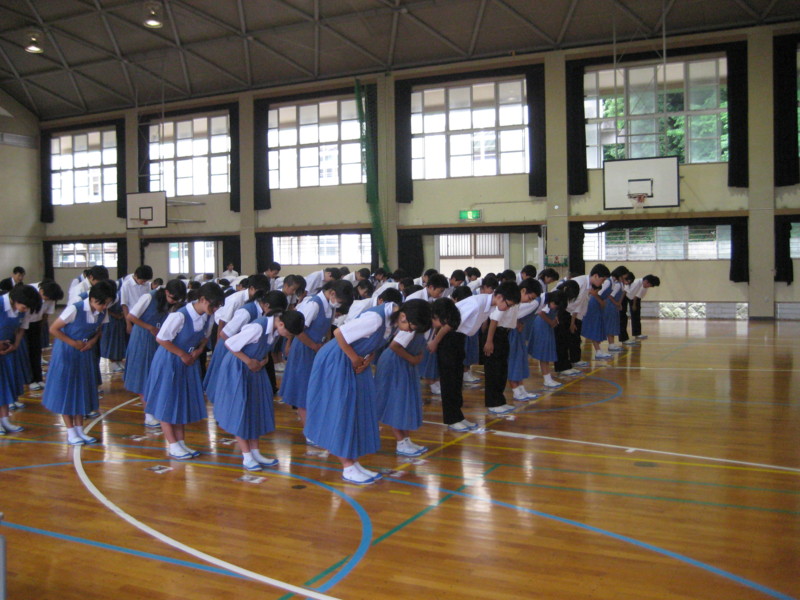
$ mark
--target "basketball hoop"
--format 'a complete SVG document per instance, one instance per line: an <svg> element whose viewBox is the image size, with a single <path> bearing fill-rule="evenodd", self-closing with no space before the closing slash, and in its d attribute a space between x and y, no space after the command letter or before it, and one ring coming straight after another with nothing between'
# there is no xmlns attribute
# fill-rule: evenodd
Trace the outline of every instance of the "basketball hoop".
<svg viewBox="0 0 800 600"><path fill-rule="evenodd" d="M635 210L639 209L645 206L646 202L647 196L646 194L641 193L639 194L628 194L628 197L631 204L632 209Z"/></svg>

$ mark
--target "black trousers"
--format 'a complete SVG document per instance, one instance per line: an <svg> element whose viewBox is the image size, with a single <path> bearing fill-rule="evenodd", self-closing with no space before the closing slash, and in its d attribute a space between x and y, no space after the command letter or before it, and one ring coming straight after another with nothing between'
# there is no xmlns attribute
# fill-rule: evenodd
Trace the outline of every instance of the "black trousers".
<svg viewBox="0 0 800 600"><path fill-rule="evenodd" d="M641 323L641 298L635 298L630 301L631 325L631 334L634 338L642 334Z"/></svg>
<svg viewBox="0 0 800 600"><path fill-rule="evenodd" d="M448 425L465 420L462 410L463 404L463 396L462 392L465 352L465 334L452 331L442 338L437 349L437 359L441 391L443 422Z"/></svg>
<svg viewBox="0 0 800 600"><path fill-rule="evenodd" d="M557 360L554 364L554 369L556 372L565 371L571 369L573 365L570 354L571 340L570 326L571 320L571 315L565 310L558 310L558 323L554 330L555 340L556 344ZM580 345L579 348L578 357L574 362L580 361Z"/></svg>
<svg viewBox="0 0 800 600"><path fill-rule="evenodd" d="M265 367L268 376L272 386L273 394L278 394L278 389L275 370L275 366L272 352L270 352L268 356L268 361Z"/></svg>
<svg viewBox="0 0 800 600"><path fill-rule="evenodd" d="M628 299L627 295L623 294L622 301L622 308L620 311L620 317L619 340L620 342L624 342L628 340L629 336L627 331L628 323L628 309L630 304L630 300Z"/></svg>
<svg viewBox="0 0 800 600"><path fill-rule="evenodd" d="M42 367L41 363L42 353L41 321L30 322L25 334L28 348L28 356L30 364L32 376L32 382L39 382L43 381Z"/></svg>
<svg viewBox="0 0 800 600"><path fill-rule="evenodd" d="M504 394L507 381L509 352L508 329L503 327L497 327L493 340L494 348L492 354L484 355L483 347L486 338L481 335L481 351L485 372L485 388L484 395L486 408L501 406L507 403Z"/></svg>

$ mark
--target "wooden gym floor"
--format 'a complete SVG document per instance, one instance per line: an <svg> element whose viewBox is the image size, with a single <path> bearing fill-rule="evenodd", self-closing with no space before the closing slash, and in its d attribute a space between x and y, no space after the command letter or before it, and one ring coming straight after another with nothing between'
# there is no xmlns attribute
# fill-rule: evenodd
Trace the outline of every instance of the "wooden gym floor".
<svg viewBox="0 0 800 600"><path fill-rule="evenodd" d="M189 427L188 444L205 452L187 464L165 460L163 435L143 430L141 407L122 387L120 375L106 375L102 416L90 429L103 443L75 450L67 446L60 419L44 410L32 392L13 419L27 430L0 438L0 509L5 515L0 532L7 539L7 597L15 599L233 599L268 598L417 599L719 599L800 598L800 363L800 322L756 323L725 321L644 321L649 340L606 363L593 362L583 375L506 418L489 418L482 409L482 389L466 392L466 414L486 429L460 436L442 427L439 402L426 405L426 423L413 439L430 447L430 453L412 462L395 457L390 432L383 428L384 450L363 460L367 466L393 471L380 483L362 488L342 483L336 460L306 446L299 423L290 407L276 403L278 430L263 439L262 452L280 458L280 469L263 472L262 480L242 481L241 459L227 434L210 419ZM525 382L528 389L538 389L539 375Z"/></svg>

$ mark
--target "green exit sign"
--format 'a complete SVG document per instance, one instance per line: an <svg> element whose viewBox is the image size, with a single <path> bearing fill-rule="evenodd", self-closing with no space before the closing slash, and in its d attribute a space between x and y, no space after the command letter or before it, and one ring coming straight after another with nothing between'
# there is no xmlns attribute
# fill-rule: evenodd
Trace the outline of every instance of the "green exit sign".
<svg viewBox="0 0 800 600"><path fill-rule="evenodd" d="M482 210L460 210L459 213L459 220L464 221L477 221L481 220L482 214Z"/></svg>

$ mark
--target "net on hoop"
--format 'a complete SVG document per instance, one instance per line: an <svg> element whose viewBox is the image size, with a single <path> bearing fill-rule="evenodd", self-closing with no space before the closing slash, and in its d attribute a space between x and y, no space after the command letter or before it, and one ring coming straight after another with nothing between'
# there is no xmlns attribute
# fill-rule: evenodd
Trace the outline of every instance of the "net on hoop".
<svg viewBox="0 0 800 600"><path fill-rule="evenodd" d="M642 208L646 203L647 195L642 193L638 194L628 194L629 201L631 202L632 209L636 210Z"/></svg>

